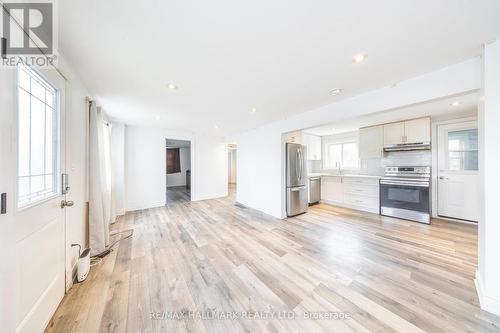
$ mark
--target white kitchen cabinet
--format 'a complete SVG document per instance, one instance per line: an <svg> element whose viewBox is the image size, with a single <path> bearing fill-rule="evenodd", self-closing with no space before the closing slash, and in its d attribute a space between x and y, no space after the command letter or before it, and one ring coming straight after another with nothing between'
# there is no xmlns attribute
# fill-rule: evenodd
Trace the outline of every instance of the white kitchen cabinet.
<svg viewBox="0 0 500 333"><path fill-rule="evenodd" d="M430 134L431 136L431 125L430 118L422 118L406 121L405 122L405 139L406 143L423 143L431 141Z"/></svg>
<svg viewBox="0 0 500 333"><path fill-rule="evenodd" d="M398 122L394 123L391 123L383 125L383 129L384 145L393 145L400 144L404 143L405 127L404 122Z"/></svg>
<svg viewBox="0 0 500 333"><path fill-rule="evenodd" d="M431 136L431 125L429 116L428 117L387 124L383 125L384 139L384 146L390 145L415 143L430 142Z"/></svg>
<svg viewBox="0 0 500 333"><path fill-rule="evenodd" d="M359 130L359 138L358 142L359 148L359 158L362 160L366 159L379 158L383 157L384 134L383 125L375 126L361 128Z"/></svg>
<svg viewBox="0 0 500 333"><path fill-rule="evenodd" d="M334 205L379 214L379 177L370 177L347 175L349 176L322 176L321 183L321 201L325 203Z"/></svg>
<svg viewBox="0 0 500 333"><path fill-rule="evenodd" d="M345 206L364 211L375 213L379 213L379 178L355 177L343 177L343 190L344 194L343 201Z"/></svg>
<svg viewBox="0 0 500 333"><path fill-rule="evenodd" d="M313 135L305 133L302 133L302 144L306 145L307 147L307 160L321 160L322 143L321 138L320 136Z"/></svg>
<svg viewBox="0 0 500 333"><path fill-rule="evenodd" d="M303 144L302 141L303 141L302 137L302 133L299 131L295 131L297 132L293 132L287 133L285 135L285 142L288 143L292 143Z"/></svg>
<svg viewBox="0 0 500 333"><path fill-rule="evenodd" d="M330 203L343 203L343 188L342 177L338 176L321 176L321 200Z"/></svg>

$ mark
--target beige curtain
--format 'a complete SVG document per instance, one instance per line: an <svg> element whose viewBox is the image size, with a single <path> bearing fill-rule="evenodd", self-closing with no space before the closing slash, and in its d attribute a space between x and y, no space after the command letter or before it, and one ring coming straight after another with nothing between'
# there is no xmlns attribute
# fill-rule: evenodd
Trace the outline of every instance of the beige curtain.
<svg viewBox="0 0 500 333"><path fill-rule="evenodd" d="M103 252L109 244L109 225L116 219L112 202L111 173L110 144L110 127L105 125L102 109L96 105L96 101L91 101L89 106L90 112L89 135L89 239L91 250L91 255L96 255Z"/></svg>

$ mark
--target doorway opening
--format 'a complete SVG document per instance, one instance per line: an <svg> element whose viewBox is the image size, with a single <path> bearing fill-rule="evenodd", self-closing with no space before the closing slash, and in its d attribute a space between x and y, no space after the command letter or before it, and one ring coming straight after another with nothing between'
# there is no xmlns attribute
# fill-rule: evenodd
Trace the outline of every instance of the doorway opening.
<svg viewBox="0 0 500 333"><path fill-rule="evenodd" d="M234 195L236 190L237 176L237 145L235 144L228 144L228 194L230 195Z"/></svg>
<svg viewBox="0 0 500 333"><path fill-rule="evenodd" d="M187 202L191 201L191 142L186 140L167 139L166 138L166 205L183 202Z"/></svg>

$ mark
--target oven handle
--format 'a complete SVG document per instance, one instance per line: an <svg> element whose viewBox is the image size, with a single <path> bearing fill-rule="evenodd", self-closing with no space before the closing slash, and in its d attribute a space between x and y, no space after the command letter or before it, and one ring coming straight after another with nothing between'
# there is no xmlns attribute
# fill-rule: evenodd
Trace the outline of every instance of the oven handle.
<svg viewBox="0 0 500 333"><path fill-rule="evenodd" d="M388 181L382 181L381 179L380 184L383 185L392 185L409 186L428 187L429 187L429 183L427 182L406 182Z"/></svg>

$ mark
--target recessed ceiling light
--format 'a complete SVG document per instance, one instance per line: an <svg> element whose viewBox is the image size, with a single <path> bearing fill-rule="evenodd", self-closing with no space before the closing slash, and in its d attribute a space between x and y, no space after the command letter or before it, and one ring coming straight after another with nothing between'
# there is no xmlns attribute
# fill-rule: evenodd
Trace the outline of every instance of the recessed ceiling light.
<svg viewBox="0 0 500 333"><path fill-rule="evenodd" d="M451 107L455 107L461 105L462 103L458 101L455 101L450 104Z"/></svg>
<svg viewBox="0 0 500 333"><path fill-rule="evenodd" d="M215 130L216 129L219 129L219 126L218 125L214 125Z"/></svg>
<svg viewBox="0 0 500 333"><path fill-rule="evenodd" d="M343 91L343 90L339 88L336 88L332 90L331 91L330 93L334 96L336 96L342 93Z"/></svg>
<svg viewBox="0 0 500 333"><path fill-rule="evenodd" d="M353 63L358 64L356 63L360 63L365 60L367 60L366 59L368 55L367 53L361 53L353 56L352 61Z"/></svg>
<svg viewBox="0 0 500 333"><path fill-rule="evenodd" d="M252 107L250 111L252 113L256 113L257 112L257 108L253 107Z"/></svg>
<svg viewBox="0 0 500 333"><path fill-rule="evenodd" d="M171 90L173 90L173 91L178 89L178 86L172 83L170 83L166 86Z"/></svg>

